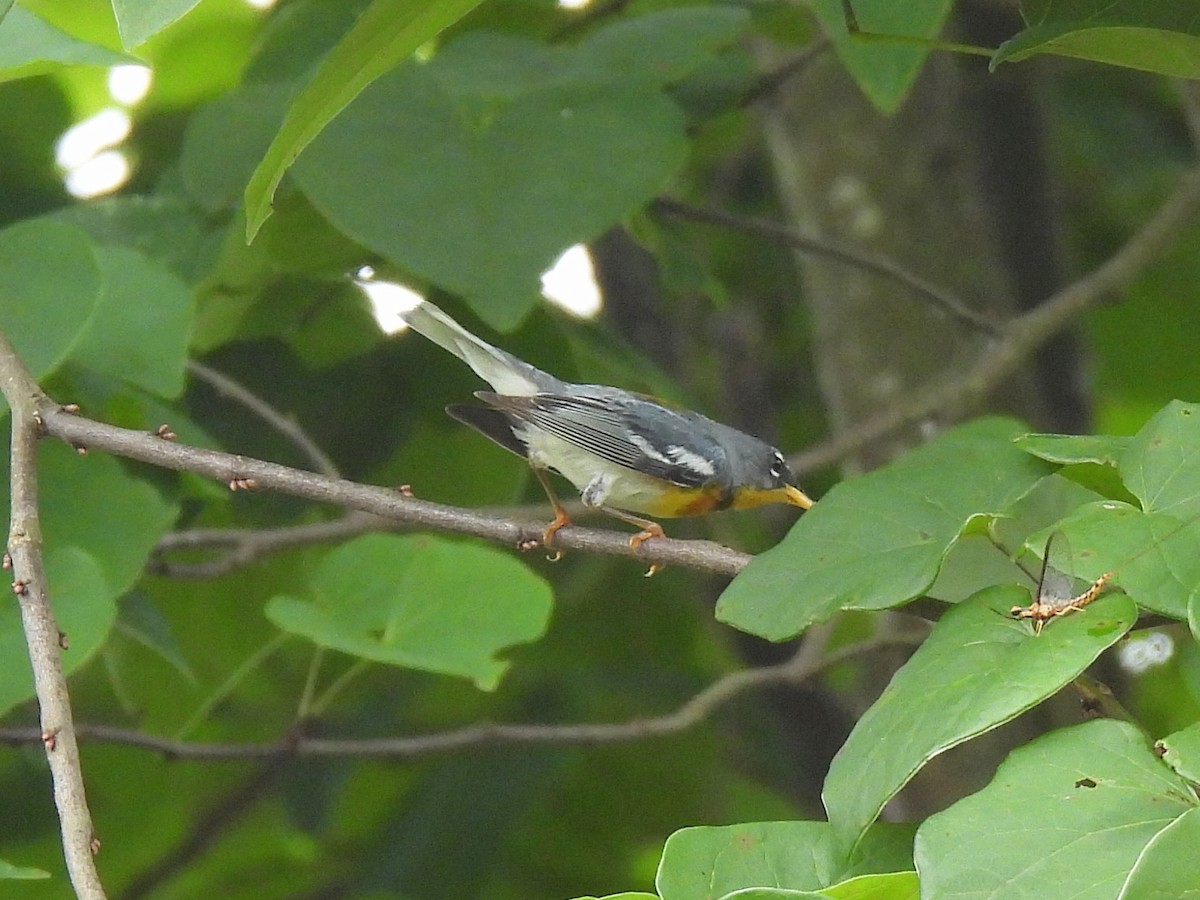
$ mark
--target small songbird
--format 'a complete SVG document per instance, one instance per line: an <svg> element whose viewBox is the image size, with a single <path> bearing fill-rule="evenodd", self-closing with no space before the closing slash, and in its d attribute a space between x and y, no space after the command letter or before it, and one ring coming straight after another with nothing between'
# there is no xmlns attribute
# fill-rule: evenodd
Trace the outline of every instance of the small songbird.
<svg viewBox="0 0 1200 900"><path fill-rule="evenodd" d="M446 412L528 461L555 510L556 517L546 530L543 542L549 546L555 532L571 522L544 473L554 471L579 488L583 504L638 526L642 530L631 538L632 547L664 533L659 523L632 513L661 517L695 516L726 508L743 509L770 503L785 503L808 509L813 501L793 484L794 478L781 452L763 441L691 411L666 406L649 397L615 387L565 382L472 335L434 304L424 300L401 317L414 330L466 362L494 390L474 392L487 406L452 405Z"/></svg>

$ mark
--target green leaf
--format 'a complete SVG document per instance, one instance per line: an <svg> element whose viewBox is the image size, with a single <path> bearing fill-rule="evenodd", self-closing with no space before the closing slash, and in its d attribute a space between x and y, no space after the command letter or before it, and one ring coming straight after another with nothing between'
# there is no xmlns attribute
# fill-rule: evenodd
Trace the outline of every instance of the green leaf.
<svg viewBox="0 0 1200 900"><path fill-rule="evenodd" d="M893 678L883 694L861 718L831 764L822 793L831 824L841 840L853 843L887 803L929 759L1020 714L1053 694L1079 674L1131 627L1137 615L1133 602L1121 594L1103 597L1084 609L1051 622L1036 636L1027 622L1014 621L1009 615L1010 608L1030 603L1030 592L1009 585L985 590L951 609L935 626L929 637Z"/></svg>
<svg viewBox="0 0 1200 900"><path fill-rule="evenodd" d="M137 250L166 266L187 281L199 281L210 272L213 232L208 229L193 206L180 196L135 195L104 198L81 204L72 204L45 216L45 220L70 223L84 229L96 245L118 245Z"/></svg>
<svg viewBox="0 0 1200 900"><path fill-rule="evenodd" d="M3 329L35 379L42 379L62 362L82 333L101 295L102 284L101 275L87 235L76 226L44 221L26 221L0 231L0 307L3 311Z"/></svg>
<svg viewBox="0 0 1200 900"><path fill-rule="evenodd" d="M267 604L267 616L279 627L321 645L374 661L472 678L481 689L492 690L509 664L496 656L505 647L539 638L546 626L553 598L547 584L510 556L488 548L423 536L370 535L353 540L326 555L312 577L310 599L277 596Z"/></svg>
<svg viewBox="0 0 1200 900"><path fill-rule="evenodd" d="M894 112L909 92L929 51L919 43L905 44L902 39L910 38L925 42L938 36L953 5L953 0L911 0L902 4L889 0L854 0L852 5L861 29L872 34L895 36L900 40L883 42L849 35L841 0L815 0L813 6L843 63L871 102L882 112Z"/></svg>
<svg viewBox="0 0 1200 900"><path fill-rule="evenodd" d="M1200 78L1200 25L1196 4L1174 0L1118 0L1101 4L1088 0L1027 0L1021 5L1029 27L1001 45L990 62L993 69L1003 62L1017 62L1042 52L1185 78Z"/></svg>
<svg viewBox="0 0 1200 900"><path fill-rule="evenodd" d="M1052 527L1065 534L1072 552L1072 559L1057 561L1056 568L1089 582L1108 572L1115 573L1111 583L1118 585L1141 606L1177 619L1185 618L1189 598L1200 586L1200 520L1182 521L1174 516L1157 513L1146 513L1116 501L1104 501L1086 505ZM1046 541L1047 532L1030 535L1029 546L1039 554Z"/></svg>
<svg viewBox="0 0 1200 900"><path fill-rule="evenodd" d="M69 355L73 362L126 381L161 397L175 398L182 392L193 303L188 286L157 261L135 250L116 246L95 248L104 283L102 295L82 336Z"/></svg>
<svg viewBox="0 0 1200 900"><path fill-rule="evenodd" d="M923 594L933 584L945 556L974 518L1001 514L1052 470L1048 465L1013 447L1012 438L1022 430L1015 421L985 418L951 430L891 464L862 477L840 483L807 512L779 545L757 556L723 593L717 605L717 619L737 628L775 641L790 638L841 609L880 609L899 605Z"/></svg>
<svg viewBox="0 0 1200 900"><path fill-rule="evenodd" d="M1064 465L1090 463L1115 467L1121 453L1127 449L1131 439L1127 437L1099 435L1026 434L1014 439L1014 445L1030 454L1046 461Z"/></svg>
<svg viewBox="0 0 1200 900"><path fill-rule="evenodd" d="M883 874L869 874L856 877L824 889L821 894L833 900L918 900L920 892L919 880L916 871L905 871Z"/></svg>
<svg viewBox="0 0 1200 900"><path fill-rule="evenodd" d="M1176 400L1171 402L1151 418L1118 457L1119 470L1128 488L1142 503L1143 511L1170 513L1178 517L1200 515L1200 406Z"/></svg>
<svg viewBox="0 0 1200 900"><path fill-rule="evenodd" d="M1148 842L1124 884L1122 897L1150 900L1195 900L1200 897L1200 886L1197 882L1194 853L1200 842L1200 808L1193 808L1165 827Z"/></svg>
<svg viewBox="0 0 1200 900"><path fill-rule="evenodd" d="M48 544L45 553L48 591L59 629L67 637L68 649L62 652L63 669L68 675L83 666L104 641L116 617L115 599L98 560L80 547ZM18 603L0 604L0 716L34 695L33 679Z"/></svg>
<svg viewBox="0 0 1200 900"><path fill-rule="evenodd" d="M573 81L530 87L506 102L497 102L493 94L456 95L442 83L454 83L453 53L447 62L438 57L425 66L407 65L374 83L314 141L295 166L295 175L310 200L345 234L400 266L466 297L480 316L502 331L515 327L537 302L540 275L567 246L594 238L656 194L687 155L683 114L657 87L642 80ZM558 58L536 45L520 42L524 52L554 69ZM637 165L613 166L616 158L637 159Z"/></svg>
<svg viewBox="0 0 1200 900"><path fill-rule="evenodd" d="M880 869L911 867L911 830L905 826L881 825L871 829L850 857L838 846L829 824L821 822L798 821L754 823L726 826L685 828L672 834L665 843L655 885L663 900L712 900L746 888L779 888L797 891L817 891L850 877Z"/></svg>
<svg viewBox="0 0 1200 900"><path fill-rule="evenodd" d="M617 894L607 895L599 898L591 896L576 898L576 900L659 900L658 895L642 892L623 892Z"/></svg>
<svg viewBox="0 0 1200 900"><path fill-rule="evenodd" d="M580 43L578 58L573 65L580 71L606 72L611 76L624 79L642 77L661 85L677 83L690 74L718 50L733 43L750 22L748 10L735 7L713 5L667 9L620 21L592 33Z"/></svg>
<svg viewBox="0 0 1200 900"><path fill-rule="evenodd" d="M40 869L29 867L22 867L0 860L0 880L30 880L51 878L50 873ZM0 13L2 13L2 4L0 4Z"/></svg>
<svg viewBox="0 0 1200 900"><path fill-rule="evenodd" d="M22 6L13 6L6 15L0 15L0 82L59 71L63 65L85 65L108 66L135 63L136 59L78 39L58 29Z"/></svg>
<svg viewBox="0 0 1200 900"><path fill-rule="evenodd" d="M765 888L759 887L738 890L724 895L719 900L790 900L822 900L827 897L826 893L794 890L779 888Z"/></svg>
<svg viewBox="0 0 1200 900"><path fill-rule="evenodd" d="M173 633L169 622L160 610L142 592L134 591L121 598L118 608L117 630L156 654L174 668L191 684L196 684L197 680Z"/></svg>
<svg viewBox="0 0 1200 900"><path fill-rule="evenodd" d="M371 83L477 6L480 0L374 0L351 29L327 56L312 79L292 104L283 123L246 187L247 239L252 240L271 212L270 205L276 189L284 174L308 144Z"/></svg>
<svg viewBox="0 0 1200 900"><path fill-rule="evenodd" d="M126 591L141 577L153 547L179 515L177 505L164 499L159 491L143 480L132 476L113 458L99 454L79 455L66 445L56 442L46 442L39 449L39 471L43 531L47 547L75 546L84 549L99 561L113 600Z"/></svg>
<svg viewBox="0 0 1200 900"><path fill-rule="evenodd" d="M111 0L123 47L131 49L139 46L152 36L179 19L193 8L200 0Z"/></svg>
<svg viewBox="0 0 1200 900"><path fill-rule="evenodd" d="M1049 885L1055 895L1082 898L1143 897L1147 894L1122 892L1133 869L1161 833L1186 814L1195 815L1197 801L1188 784L1157 759L1145 735L1125 722L1099 720L1048 734L1012 752L986 788L926 820L918 830L915 855L925 898L1000 896L1013 900L1046 898ZM1196 885L1193 853L1189 851L1169 865L1175 874L1188 867L1191 887Z"/></svg>
<svg viewBox="0 0 1200 900"><path fill-rule="evenodd" d="M1183 777L1200 785L1200 723L1165 736L1159 743L1163 751L1162 760Z"/></svg>
<svg viewBox="0 0 1200 900"><path fill-rule="evenodd" d="M194 114L189 120L180 157L181 176L187 193L204 211L215 212L232 208L241 200L253 171L275 135L290 99L289 88L276 84L253 84L221 96ZM231 145L229 134L238 134L238 140Z"/></svg>

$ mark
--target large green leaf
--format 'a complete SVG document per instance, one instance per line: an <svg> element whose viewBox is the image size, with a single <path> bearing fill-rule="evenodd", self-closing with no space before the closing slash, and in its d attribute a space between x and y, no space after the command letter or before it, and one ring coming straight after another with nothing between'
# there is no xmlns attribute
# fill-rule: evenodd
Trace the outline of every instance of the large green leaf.
<svg viewBox="0 0 1200 900"><path fill-rule="evenodd" d="M44 538L48 547L73 546L84 549L99 562L114 601L139 579L154 546L178 516L178 507L147 482L132 476L114 458L99 454L79 455L60 442L46 442L39 449L39 474Z"/></svg>
<svg viewBox="0 0 1200 900"><path fill-rule="evenodd" d="M136 250L115 246L100 246L95 251L104 282L102 296L70 357L71 361L129 382L161 397L175 397L182 391L192 310L191 294L186 284L156 260Z"/></svg>
<svg viewBox="0 0 1200 900"><path fill-rule="evenodd" d="M1200 883L1196 878L1195 851L1200 845L1200 808L1192 808L1160 831L1147 843L1144 850L1133 867L1123 887L1122 898L1154 898L1158 900L1197 900L1200 896Z"/></svg>
<svg viewBox="0 0 1200 900"><path fill-rule="evenodd" d="M621 78L601 70L573 68L571 58L516 38L471 38L475 52L454 51L454 45L425 65L408 64L374 83L314 141L297 163L294 174L311 201L344 233L400 266L466 297L478 314L500 329L512 329L536 303L540 275L569 245L594 238L659 192L688 152L683 115L654 82L640 76ZM501 60L511 62L507 80L495 73ZM636 160L636 165L613 165L615 159Z"/></svg>
<svg viewBox="0 0 1200 900"><path fill-rule="evenodd" d="M97 262L87 235L76 226L46 221L30 221L16 224L0 231L0 325L35 378L42 379L61 363L86 329L86 325L101 296L102 281Z"/></svg>
<svg viewBox="0 0 1200 900"><path fill-rule="evenodd" d="M1129 629L1137 617L1135 605L1121 594L1104 597L1083 610L1051 622L1036 636L1028 623L1011 620L1009 609L1030 603L1030 593L1017 587L999 586L985 590L951 609L935 626L931 635L897 673L875 704L862 716L831 764L822 793L831 824L842 841L853 842L874 819L883 806L929 759L1014 717L1060 690Z"/></svg>
<svg viewBox="0 0 1200 900"><path fill-rule="evenodd" d="M551 590L544 581L508 555L489 548L423 536L368 535L331 550L311 577L308 599L277 595L267 606L267 616L282 629L307 638L320 645L379 662L472 678L482 689L492 690L509 664L496 655L508 646L537 639L545 630L551 606Z"/></svg>
<svg viewBox="0 0 1200 900"><path fill-rule="evenodd" d="M1098 720L1043 736L1012 753L986 788L927 820L918 829L915 854L924 897L932 899L1002 896L1009 900L1042 900L1051 885L1053 895L1088 900L1157 896L1132 891L1136 879L1153 876L1136 874L1140 858L1154 856L1155 876L1177 887L1195 889L1194 837L1186 853L1175 840L1194 835L1197 801L1190 785L1162 763L1141 731L1125 722ZM1182 830L1178 835L1168 834L1174 825ZM1169 890L1164 896L1184 896ZM1162 849L1174 854L1169 860ZM1160 840L1166 848L1154 848Z"/></svg>
<svg viewBox="0 0 1200 900"><path fill-rule="evenodd" d="M147 39L185 15L200 0L112 0L113 10L123 46L128 50L143 44Z"/></svg>
<svg viewBox="0 0 1200 900"><path fill-rule="evenodd" d="M22 6L13 6L6 15L0 15L0 82L58 71L65 65L85 65L110 66L137 62L132 58L121 55L101 46L83 41L58 29Z"/></svg>
<svg viewBox="0 0 1200 900"><path fill-rule="evenodd" d="M309 143L372 82L478 5L481 0L375 0L325 59L309 83L292 104L282 125L246 187L247 237L252 239L270 214L272 198L283 175Z"/></svg>
<svg viewBox="0 0 1200 900"><path fill-rule="evenodd" d="M843 63L871 102L883 112L894 112L907 95L929 51L922 43L937 37L953 5L953 0L915 0L899 4L893 0L854 0L852 5L860 28L870 34L894 36L900 40L874 41L869 35L856 38L848 32L842 0L814 0L813 6ZM912 44L904 44L904 38L916 39Z"/></svg>
<svg viewBox="0 0 1200 900"><path fill-rule="evenodd" d="M1200 406L1176 400L1170 403L1152 417L1118 456L1118 467L1128 488L1142 502L1143 511L1169 513L1177 517L1200 516Z"/></svg>
<svg viewBox="0 0 1200 900"><path fill-rule="evenodd" d="M1024 0L1021 7L1029 27L1001 45L993 57L992 66L1021 60L1040 53L1049 53L1186 78L1200 78L1200 8L1189 0L1112 0L1103 4L1090 0Z"/></svg>
<svg viewBox="0 0 1200 900"><path fill-rule="evenodd" d="M795 821L754 823L727 826L686 828L672 834L665 844L655 884L662 900L713 900L747 888L776 888L797 891L816 891L860 874L911 869L911 827L880 824L868 832L860 846L849 856L838 843L828 823Z"/></svg>
<svg viewBox="0 0 1200 900"><path fill-rule="evenodd" d="M268 148L284 114L290 94L287 86L269 83L248 85L218 98L194 114L189 120L180 157L180 167L183 184L189 196L202 208L210 212L219 212L235 206L242 198L249 180L264 151ZM237 142L229 142L229 134L238 134Z"/></svg>
<svg viewBox="0 0 1200 900"><path fill-rule="evenodd" d="M740 629L774 640L788 639L840 609L878 609L900 605L925 592L934 581L945 556L974 518L1000 514L1032 488L1052 467L1016 449L1011 441L1022 429L1010 420L986 419L955 428L890 465L862 477L840 483L805 514L782 542L754 559L723 593L717 607L717 618Z"/></svg>

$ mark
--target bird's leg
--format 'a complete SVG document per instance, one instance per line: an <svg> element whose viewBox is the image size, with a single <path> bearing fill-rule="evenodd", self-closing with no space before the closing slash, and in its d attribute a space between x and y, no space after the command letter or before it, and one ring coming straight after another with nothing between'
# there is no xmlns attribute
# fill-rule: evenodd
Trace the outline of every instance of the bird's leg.
<svg viewBox="0 0 1200 900"><path fill-rule="evenodd" d="M635 549L651 538L665 536L663 529L658 523L604 505L611 485L611 476L603 474L595 477L585 486L581 493L581 499L585 506L637 526L642 530L630 538L629 545ZM658 564L652 564L645 577L650 577L661 568Z"/></svg>
<svg viewBox="0 0 1200 900"><path fill-rule="evenodd" d="M571 524L571 520L551 486L544 470L531 465L532 470L539 483L545 492L555 512L555 519L544 529L542 541L544 546L553 550L551 545L555 535L561 528ZM558 561L562 556L562 551L555 548L553 556L547 557L552 561Z"/></svg>
<svg viewBox="0 0 1200 900"><path fill-rule="evenodd" d="M657 537L666 537L663 529L657 522L639 517L608 507L600 506L595 508L609 515L637 526L643 530L630 537L630 547L636 548L650 539Z"/></svg>

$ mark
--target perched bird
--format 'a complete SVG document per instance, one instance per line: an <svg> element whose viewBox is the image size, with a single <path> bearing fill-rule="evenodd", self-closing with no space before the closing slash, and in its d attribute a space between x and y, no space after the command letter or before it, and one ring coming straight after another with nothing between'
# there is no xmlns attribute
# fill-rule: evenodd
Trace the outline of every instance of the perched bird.
<svg viewBox="0 0 1200 900"><path fill-rule="evenodd" d="M565 382L474 336L431 302L424 301L401 316L411 328L466 362L494 390L474 392L487 406L452 405L446 412L528 461L555 510L556 518L545 530L544 543L550 546L554 533L571 522L544 473L556 472L580 489L583 504L640 527L629 543L633 546L664 534L660 524L632 513L661 517L694 516L725 508L743 509L770 503L785 503L808 509L813 501L793 484L794 478L780 450L754 437L690 411L665 406L649 397L615 387Z"/></svg>

